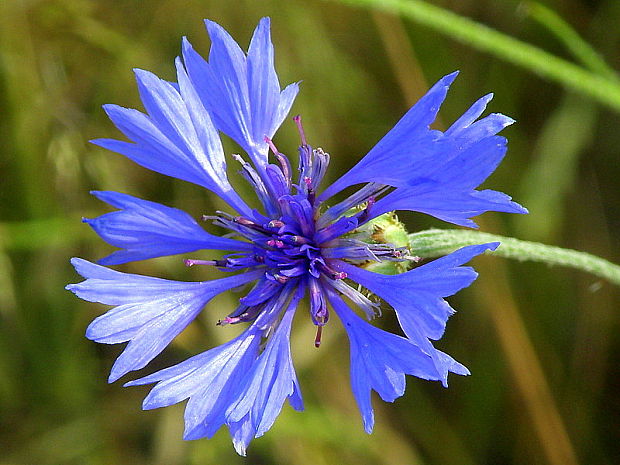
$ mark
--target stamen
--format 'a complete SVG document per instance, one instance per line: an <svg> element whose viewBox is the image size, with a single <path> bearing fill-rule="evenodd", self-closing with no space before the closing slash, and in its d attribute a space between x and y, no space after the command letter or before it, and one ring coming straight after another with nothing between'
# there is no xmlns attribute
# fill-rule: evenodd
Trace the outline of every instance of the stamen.
<svg viewBox="0 0 620 465"><path fill-rule="evenodd" d="M296 244L307 244L311 242L308 238L307 238L303 236L295 235L291 237L291 240Z"/></svg>
<svg viewBox="0 0 620 465"><path fill-rule="evenodd" d="M314 346L317 348L319 348L321 343L322 331L323 327L324 326L320 325L318 327L317 325L317 330L314 342Z"/></svg>
<svg viewBox="0 0 620 465"><path fill-rule="evenodd" d="M265 136L263 140L267 143L274 155L280 153L273 142L269 137Z"/></svg>
<svg viewBox="0 0 620 465"><path fill-rule="evenodd" d="M226 317L222 320L218 320L216 324L218 326L224 326L230 324L234 324L239 322L242 321L242 317Z"/></svg>
<svg viewBox="0 0 620 465"><path fill-rule="evenodd" d="M190 267L196 265L205 265L210 266L225 267L227 264L226 260L203 260L185 259L184 262L187 267Z"/></svg>
<svg viewBox="0 0 620 465"><path fill-rule="evenodd" d="M311 205L314 205L315 199L315 192L313 186L313 181L311 177L305 176L303 180L306 186L307 194L308 201L309 201Z"/></svg>
<svg viewBox="0 0 620 465"><path fill-rule="evenodd" d="M254 230L270 235L272 234L272 231L269 231L262 226L255 222L251 220L241 216L233 217L233 222Z"/></svg>
<svg viewBox="0 0 620 465"><path fill-rule="evenodd" d="M280 249L285 247L285 245L283 241L275 239L271 239L267 241L267 245L271 247L277 248L281 248Z"/></svg>
<svg viewBox="0 0 620 465"><path fill-rule="evenodd" d="M326 275L333 280L341 280L347 278L347 273L342 271L338 271L332 268L328 265L324 263L317 262L317 267Z"/></svg>
<svg viewBox="0 0 620 465"><path fill-rule="evenodd" d="M319 229L324 227L329 223L335 220L352 209L361 209L360 205L369 202L370 198L376 199L392 188L389 186L376 183L369 183L343 201L327 209L318 220L317 225Z"/></svg>
<svg viewBox="0 0 620 465"><path fill-rule="evenodd" d="M290 278L286 276L276 273L272 275L279 283L284 284L290 280Z"/></svg>
<svg viewBox="0 0 620 465"><path fill-rule="evenodd" d="M263 180L253 167L238 154L233 154L232 156L236 161L240 163L242 167L242 171L239 172L253 187L261 202L269 215L276 215L278 212L272 201L272 199Z"/></svg>
<svg viewBox="0 0 620 465"><path fill-rule="evenodd" d="M279 151L273 142L269 137L265 136L264 140L268 145L280 164L282 174L289 188L291 187L291 169L290 164L288 158Z"/></svg>
<svg viewBox="0 0 620 465"><path fill-rule="evenodd" d="M307 142L305 134L301 120L301 115L297 115L292 118L297 126L300 137L302 144L304 147L308 145Z"/></svg>
<svg viewBox="0 0 620 465"><path fill-rule="evenodd" d="M373 196L369 198L363 211L359 214L358 219L358 224L360 225L364 223L369 219L370 215L370 211L372 207L376 202L376 197Z"/></svg>
<svg viewBox="0 0 620 465"><path fill-rule="evenodd" d="M254 222L246 218L241 216L238 216L234 218L234 222L245 226L249 226L251 227L256 226L258 225Z"/></svg>
<svg viewBox="0 0 620 465"><path fill-rule="evenodd" d="M285 225L285 224L283 221L279 220L272 220L268 223L268 227L271 228L275 229L279 229Z"/></svg>

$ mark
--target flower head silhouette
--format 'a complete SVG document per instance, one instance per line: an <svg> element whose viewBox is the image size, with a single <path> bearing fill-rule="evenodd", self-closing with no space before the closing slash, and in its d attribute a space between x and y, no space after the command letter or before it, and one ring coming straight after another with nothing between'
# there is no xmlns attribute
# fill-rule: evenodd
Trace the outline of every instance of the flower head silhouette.
<svg viewBox="0 0 620 465"><path fill-rule="evenodd" d="M225 201L231 210L206 217L226 234L220 237L205 231L191 216L177 209L116 192L93 192L118 210L86 221L104 240L120 249L94 264L77 257L71 261L85 281L66 286L80 298L114 307L91 323L86 337L105 344L128 343L110 371L110 382L147 365L192 321L212 298L235 287L251 285L236 307L219 324L246 324L246 329L231 341L126 385L156 384L142 404L146 410L185 401L185 439L211 437L223 424L229 428L237 453L244 454L251 439L262 435L271 427L287 399L294 409L303 410L301 392L291 358L289 339L293 317L301 300L308 296L310 320L317 327L316 346L320 344L322 331L334 312L343 324L350 342L352 390L361 411L366 432L371 432L374 421L370 395L372 389L388 402L404 394L406 374L446 384L448 373L469 374L467 368L434 347L431 341L441 338L448 318L454 311L444 299L470 284L478 275L464 263L498 243L469 246L431 262L391 275L375 273L366 264L383 262L408 263L412 252L404 245L366 239L363 233L378 216L400 209L421 212L460 226L476 226L470 218L487 211L522 213L526 210L498 191L475 189L494 171L506 152L506 140L496 134L514 121L498 113L479 119L492 96L480 98L445 132L429 129L457 72L444 77L430 89L359 163L329 186L323 186L330 155L308 144L299 116L294 118L301 140L297 173L271 140L289 112L298 91L297 83L281 89L274 67L269 18L263 18L255 31L246 55L226 31L214 22L205 21L212 43L208 61L197 54L187 40L183 40L182 57L176 60L177 83L169 83L144 70L135 70L137 84L146 113L113 105L103 107L113 122L130 142L102 139L93 143L122 155L151 170L205 187ZM219 260L186 260L186 265L208 265L229 273L218 279L201 282L180 282L120 272L104 266L204 249L230 251ZM261 210L251 209L229 183L220 132L230 136L248 155L232 155L260 202ZM371 320L378 311L377 297L386 301L395 311L405 337L376 328L352 311L351 303ZM353 185L358 190L339 202L330 202L334 195Z"/></svg>

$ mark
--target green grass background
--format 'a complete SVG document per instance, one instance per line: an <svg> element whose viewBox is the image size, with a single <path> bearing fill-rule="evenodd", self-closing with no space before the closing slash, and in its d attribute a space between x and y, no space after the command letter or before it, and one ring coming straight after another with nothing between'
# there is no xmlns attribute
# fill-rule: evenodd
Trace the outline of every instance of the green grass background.
<svg viewBox="0 0 620 465"><path fill-rule="evenodd" d="M72 255L94 260L112 252L80 219L109 211L87 191L111 189L185 209L197 217L223 206L212 196L195 186L152 173L86 142L95 137L120 137L100 108L105 102L141 108L131 69L142 67L173 80L173 59L180 51L180 38L186 34L197 49L207 54L209 42L201 20L208 17L225 26L245 47L260 16L271 15L278 73L282 83L303 80L293 112L302 114L310 142L332 153L332 178L358 160L438 78L456 69L462 70L443 108L436 127L446 127L479 96L495 91L490 111L507 113L519 122L504 132L510 141L509 156L485 186L507 192L530 209L528 217L487 214L480 221L483 230L588 251L620 262L620 114L613 96L620 59L620 3L616 0L548 0L543 5L509 0L433 0L423 4L444 8L427 20L403 11L397 14L372 9L370 1L266 0L211 1L183 0L3 0L0 11L0 465L54 465L403 464L620 464L620 396L618 290L598 279L578 272L481 256L473 262L481 275L477 282L450 301L459 310L438 346L472 369L472 377L452 377L450 389L409 377L407 393L391 405L374 398L377 420L374 435L365 435L349 386L348 341L336 321L328 326L321 349L313 348L313 328L301 312L294 325L293 350L307 410L299 414L286 406L271 431L251 444L247 459L236 456L224 429L211 440L181 441L183 406L148 412L139 409L147 389L105 384L108 371L121 347L96 345L82 337L87 324L105 308L80 301L62 288L79 280L67 261ZM446 11L475 21L574 64L588 73L568 72L560 82L525 54L517 63L508 52L481 44L485 29L468 29L470 37L432 23ZM149 369L164 367L229 339L236 329L213 324L232 308L234 296L228 295L211 302L201 316ZM124 265L123 270L174 279L201 280L212 276L199 267L186 270L178 256ZM297 139L293 123L287 120L275 139L280 150L294 155ZM419 215L404 215L410 232L441 224ZM378 324L394 330L394 320L388 313ZM382 6L404 5L412 2L391 0Z"/></svg>

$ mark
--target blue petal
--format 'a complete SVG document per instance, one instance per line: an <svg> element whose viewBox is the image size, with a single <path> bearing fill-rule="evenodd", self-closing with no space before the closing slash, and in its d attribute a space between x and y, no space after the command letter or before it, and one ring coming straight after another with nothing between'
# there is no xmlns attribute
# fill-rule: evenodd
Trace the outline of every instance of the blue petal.
<svg viewBox="0 0 620 465"><path fill-rule="evenodd" d="M410 327L418 328L423 336L435 340L441 339L447 320L455 312L443 298L450 296L471 284L478 275L471 267L459 266L487 250L494 250L500 243L491 243L464 247L448 255L404 273L396 275L385 275L371 272L339 260L332 265L337 269L346 272L349 277L386 301L395 309L404 332L410 338Z"/></svg>
<svg viewBox="0 0 620 465"><path fill-rule="evenodd" d="M362 415L365 431L371 434L374 424L374 414L370 397L371 389L375 390L384 401L392 402L398 397L402 396L405 390L405 378L406 374L429 380L439 380L440 376L431 357L405 338L381 330L369 324L352 312L341 298L332 291L328 291L331 304L343 323L350 341L351 373L351 379L352 389Z"/></svg>
<svg viewBox="0 0 620 465"><path fill-rule="evenodd" d="M292 318L296 307L304 292L303 288L297 289L296 295L291 301L279 326L260 355L260 347L265 335L265 330L271 326L295 290L295 284L289 284L278 296L273 298L250 327L235 339L174 366L125 384L129 386L157 383L143 402L143 409L150 409L168 406L189 399L185 412L185 439L195 439L212 436L222 425L228 425L237 451L242 455L253 437L259 437L271 426L287 396L296 409L303 409L296 376L290 358L290 348L288 343Z"/></svg>
<svg viewBox="0 0 620 465"><path fill-rule="evenodd" d="M81 283L68 285L68 289L84 300L117 306L94 320L88 327L86 335L89 339L104 343L116 343L130 341L115 363L111 371L109 382L114 381L130 371L142 368L164 349L174 337L182 331L195 317L209 300L222 292L257 279L264 271L258 270L239 275L206 282L178 282L115 271L93 264L81 259L75 258L71 260L77 272L87 279Z"/></svg>
<svg viewBox="0 0 620 465"><path fill-rule="evenodd" d="M415 174L415 166L420 160L424 161L433 154L434 148L433 142L442 136L441 132L428 129L429 125L435 120L440 107L446 97L448 90L459 72L454 72L444 77L435 84L401 119L376 145L362 160L322 193L318 199L324 200L332 196L348 186L364 182L374 182L392 185L398 185L402 184L403 173L408 177Z"/></svg>
<svg viewBox="0 0 620 465"><path fill-rule="evenodd" d="M103 265L115 265L131 261L190 252L203 249L242 251L251 251L253 247L251 243L215 236L203 230L192 217L183 211L153 202L143 200L124 194L106 191L93 191L93 195L105 202L122 210L102 215L96 219L84 219L106 242L125 250L117 251L98 262Z"/></svg>
<svg viewBox="0 0 620 465"><path fill-rule="evenodd" d="M123 108L115 105L105 105L104 109L115 124L134 144L108 139L93 140L93 143L126 156L142 166L163 174L175 177L206 187L221 197L240 213L246 213L250 211L247 206L232 189L226 175L223 150L217 133L207 112L197 98L181 68L179 71L179 89L149 72L135 69L139 91L148 116L136 110Z"/></svg>
<svg viewBox="0 0 620 465"><path fill-rule="evenodd" d="M338 263L337 268L347 272L348 277L366 287L390 304L395 309L401 327L409 340L432 358L443 385L447 386L448 372L463 375L469 375L468 369L448 355L436 349L428 339L438 340L443 335L447 319L455 312L443 298L452 295L473 282L477 275L472 268L459 266L486 250L493 250L500 244L491 243L482 245L464 247L453 253L400 275L384 275L373 273L343 262Z"/></svg>
<svg viewBox="0 0 620 465"><path fill-rule="evenodd" d="M237 393L258 354L261 339L260 334L252 329L246 331L238 337L220 346L193 357L186 361L143 378L126 384L128 386L158 382L144 400L143 409L150 409L168 406L189 398L185 411L185 439L197 439L203 437L211 437L226 422L225 413L227 408L237 397Z"/></svg>
<svg viewBox="0 0 620 465"><path fill-rule="evenodd" d="M298 91L297 83L290 85L281 92L273 61L274 52L270 37L270 25L269 18L263 18L254 32L249 48L247 57L238 45L222 27L211 21L205 21L212 43L208 63L196 53L186 39L183 44L183 57L188 74L205 106L213 117L216 127L234 140L246 150L261 173L267 164L268 147L264 140L265 136L272 137L288 113Z"/></svg>
<svg viewBox="0 0 620 465"><path fill-rule="evenodd" d="M367 219L370 220L390 211L401 210L417 211L428 214L445 221L462 226L476 228L477 225L471 218L488 211L493 211L525 214L529 211L514 201L507 195L497 191L489 190L478 191L474 190L452 190L447 187L431 183L427 183L413 188L399 188L380 200L373 206Z"/></svg>
<svg viewBox="0 0 620 465"><path fill-rule="evenodd" d="M168 406L189 399L185 411L185 428L184 439L189 440L213 436L222 425L226 424L225 412L229 405L236 399L239 389L258 354L261 338L258 332L253 328L247 330L238 337L227 343L191 358L186 361L143 378L124 384L128 386L158 382L142 403L145 410ZM254 434L247 417L240 422L229 424L235 447L239 455L245 455L245 450Z"/></svg>
<svg viewBox="0 0 620 465"><path fill-rule="evenodd" d="M238 398L227 410L227 421L231 423L240 422L248 415L252 425L253 437L260 437L271 427L282 408L284 402L287 398L295 395L297 401L301 399L298 389L297 379L291 358L290 345L289 339L293 315L299 301L303 296L304 291L301 287L290 304L274 334L269 341L264 351L253 365L247 376L249 381L240 393ZM303 405L294 405L299 410L303 410Z"/></svg>
<svg viewBox="0 0 620 465"><path fill-rule="evenodd" d="M375 204L367 220L387 212L399 209L423 212L449 222L464 226L475 227L472 217L487 211L498 211L514 213L527 213L526 209L511 201L510 197L497 193L490 197L475 190L497 167L506 153L506 139L494 135L515 121L501 114L492 114L477 120L493 96L490 94L478 100L444 133L429 129L429 124L433 121L451 83L457 74L453 73L440 80L359 163L327 189L318 199L324 200L346 187L360 183L373 182L398 187L395 191Z"/></svg>
<svg viewBox="0 0 620 465"><path fill-rule="evenodd" d="M418 327L415 322L407 321L406 318L412 315L403 316L401 319L398 313L401 327L407 326L408 330L407 335L408 339L425 353L430 355L440 376L440 380L445 388L448 386L448 377L449 373L453 373L461 375L470 375L469 370L463 365L455 360L447 354L436 349L426 336L422 332L422 328Z"/></svg>
<svg viewBox="0 0 620 465"><path fill-rule="evenodd" d="M271 137L281 122L275 122L280 97L280 88L277 75L274 66L274 51L270 36L270 18L262 18L253 34L248 50L247 61L248 84L251 122L250 133L254 143L259 142L264 143L263 138L266 136ZM272 129L274 122L277 126Z"/></svg>

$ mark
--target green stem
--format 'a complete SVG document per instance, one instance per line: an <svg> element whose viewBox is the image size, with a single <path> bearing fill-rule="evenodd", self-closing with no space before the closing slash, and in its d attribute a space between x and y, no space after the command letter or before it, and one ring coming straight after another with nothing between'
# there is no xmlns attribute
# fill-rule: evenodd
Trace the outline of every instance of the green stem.
<svg viewBox="0 0 620 465"><path fill-rule="evenodd" d="M531 261L542 262L552 265L564 266L588 272L605 279L616 285L620 285L620 266L599 257L583 252L516 239L482 232L467 230L445 230L431 229L409 235L411 251L416 255L425 258L431 258L445 255L464 246L492 242L501 242L500 246L493 254L521 261Z"/></svg>
<svg viewBox="0 0 620 465"><path fill-rule="evenodd" d="M618 82L618 76L614 69L610 68L600 55L565 21L556 12L542 4L535 2L526 2L524 9L527 15L537 22L545 27L559 39L578 61L591 71L612 81Z"/></svg>
<svg viewBox="0 0 620 465"><path fill-rule="evenodd" d="M378 9L400 15L480 50L488 52L511 63L534 72L542 77L556 82L568 88L593 98L617 111L620 111L620 85L607 77L598 75L536 47L501 33L486 26L442 8L419 0L336 0L344 4Z"/></svg>

